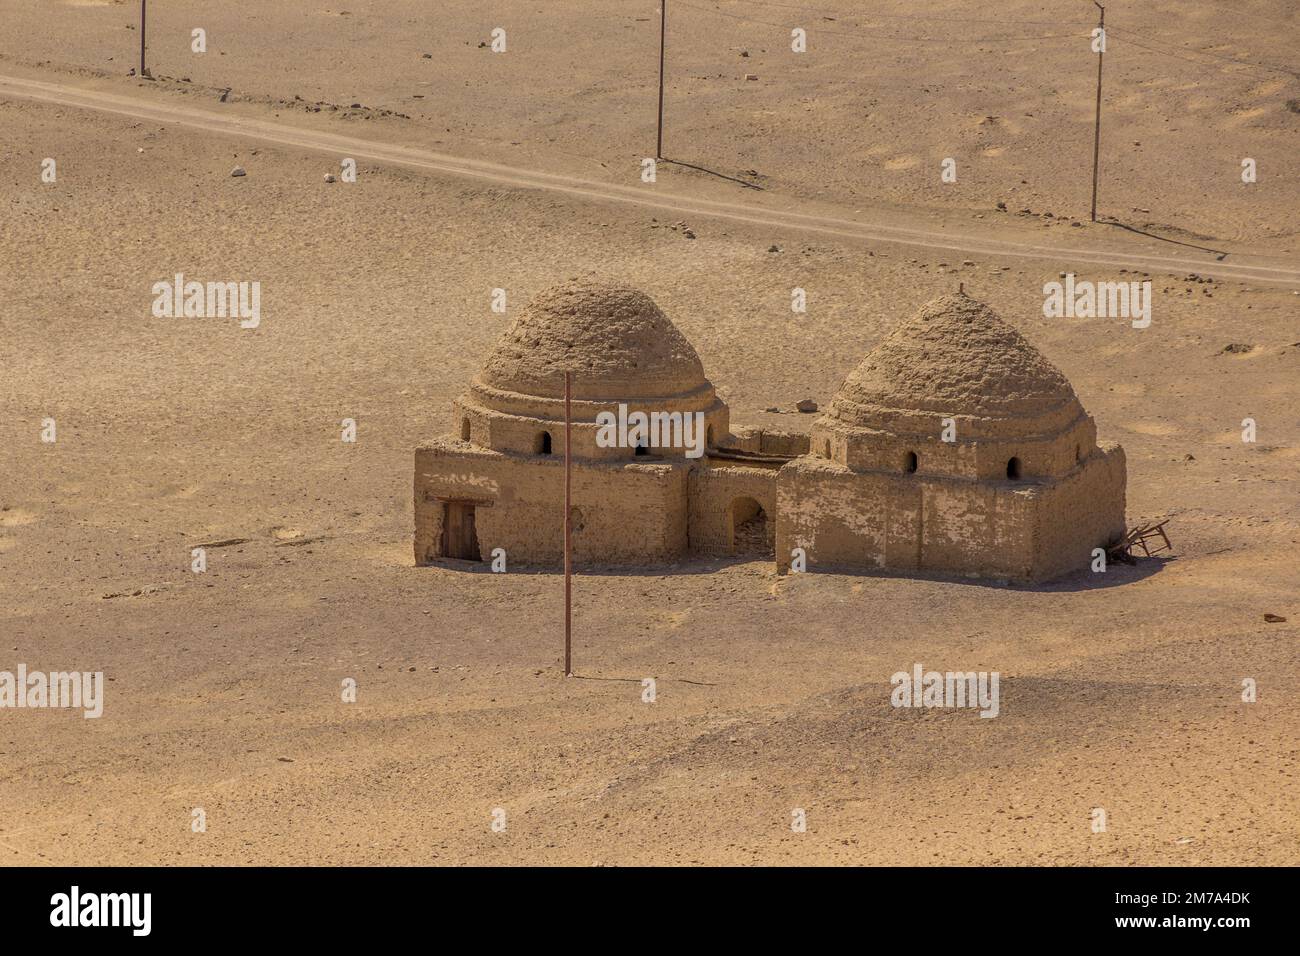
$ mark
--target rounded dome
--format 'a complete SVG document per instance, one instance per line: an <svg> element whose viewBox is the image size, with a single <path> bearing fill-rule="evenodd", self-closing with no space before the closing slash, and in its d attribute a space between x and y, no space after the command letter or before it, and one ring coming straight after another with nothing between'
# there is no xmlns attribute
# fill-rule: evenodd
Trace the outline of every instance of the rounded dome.
<svg viewBox="0 0 1300 956"><path fill-rule="evenodd" d="M496 344L478 380L491 389L554 400L563 396L564 371L573 371L573 398L589 401L637 401L681 396L711 387L697 353L684 336L647 295L635 289L589 283L572 283L549 288L534 298Z"/></svg>
<svg viewBox="0 0 1300 956"><path fill-rule="evenodd" d="M544 290L528 304L495 345L483 369L453 407L461 439L495 451L548 457L560 447L565 419L564 374L571 371L574 454L586 458L617 460L652 454L660 458L686 455L684 424L695 413L702 415L705 443L728 434L729 412L706 377L696 350L648 296L637 290L618 286L574 282ZM671 438L666 440L660 426L637 445L611 446L599 444L599 425L608 415L651 415L656 423L668 422Z"/></svg>
<svg viewBox="0 0 1300 956"><path fill-rule="evenodd" d="M983 304L961 293L931 301L884 339L846 379L827 410L827 425L904 434L933 432L936 415L967 419L966 427L958 431L968 438L993 438L1058 432L1083 414L1069 381L1024 337Z"/></svg>

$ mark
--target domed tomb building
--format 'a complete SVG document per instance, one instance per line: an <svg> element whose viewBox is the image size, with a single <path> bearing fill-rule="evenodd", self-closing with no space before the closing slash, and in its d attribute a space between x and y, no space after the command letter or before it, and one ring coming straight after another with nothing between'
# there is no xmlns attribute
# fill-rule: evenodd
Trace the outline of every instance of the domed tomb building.
<svg viewBox="0 0 1300 956"><path fill-rule="evenodd" d="M961 294L935 300L886 338L849 377L809 435L733 427L691 344L646 295L628 288L571 283L538 294L501 338L477 378L454 404L451 434L418 447L415 457L415 554L417 563L454 559L487 562L499 547L512 563L555 566L563 559L564 371L572 371L573 548L578 563L639 566L670 563L691 555L763 554L787 570L799 552L810 569L839 567L1039 581L1088 565L1093 550L1123 535L1125 467L1122 449L1096 444L1095 427L1064 377L1018 333L981 304ZM631 420L638 411L664 425L646 435L629 429L611 443L610 420Z"/></svg>
<svg viewBox="0 0 1300 956"><path fill-rule="evenodd" d="M787 566L792 549L804 547L809 563L1038 581L1089 565L1093 549L1115 542L1125 532L1125 458L1119 445L1098 446L1095 425L1064 376L1015 330L977 300L958 293L932 301L885 338L848 377L811 434L811 454L781 469L778 497L778 561Z"/></svg>
<svg viewBox="0 0 1300 956"><path fill-rule="evenodd" d="M573 545L576 560L604 564L669 563L691 553L730 553L731 527L713 507L712 488L759 486L769 515L775 500L774 469L785 460L752 466L729 460L718 469L728 472L728 481L710 480L707 447L730 437L727 407L717 396L692 345L647 296L637 290L592 284L570 284L544 291L531 302L498 342L479 376L453 405L453 434L421 446L416 453L416 560L421 563L442 558L489 560L494 549L504 548L508 561L550 565L563 559L564 371L572 371ZM601 413L625 421L638 413L656 416L661 425L643 440L617 444L599 441ZM776 530L768 524L768 551ZM751 517L764 507L754 501Z"/></svg>

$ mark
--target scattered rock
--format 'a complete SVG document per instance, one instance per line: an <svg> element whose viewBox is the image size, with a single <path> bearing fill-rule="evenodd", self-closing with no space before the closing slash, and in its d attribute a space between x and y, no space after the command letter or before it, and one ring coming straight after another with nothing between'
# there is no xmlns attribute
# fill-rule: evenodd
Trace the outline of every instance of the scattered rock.
<svg viewBox="0 0 1300 956"><path fill-rule="evenodd" d="M817 412L819 407L817 403L810 399L804 399L796 403L796 409L802 413L812 413Z"/></svg>
<svg viewBox="0 0 1300 956"><path fill-rule="evenodd" d="M1287 618L1271 613L1265 613L1263 616L1265 623L1286 623Z"/></svg>
<svg viewBox="0 0 1300 956"><path fill-rule="evenodd" d="M770 253L777 253L781 252L781 248L774 244L769 246L767 251Z"/></svg>
<svg viewBox="0 0 1300 956"><path fill-rule="evenodd" d="M324 182L328 183L332 183L336 182L336 178L334 174L328 173L324 175Z"/></svg>
<svg viewBox="0 0 1300 956"><path fill-rule="evenodd" d="M431 53L423 53L421 58L428 59L432 59L433 57Z"/></svg>
<svg viewBox="0 0 1300 956"><path fill-rule="evenodd" d="M1222 353L1235 354L1245 354L1251 352L1254 347L1252 344L1242 343L1231 343L1222 348Z"/></svg>
<svg viewBox="0 0 1300 956"><path fill-rule="evenodd" d="M277 761L282 762L295 762L290 758L282 756L277 757Z"/></svg>
<svg viewBox="0 0 1300 956"><path fill-rule="evenodd" d="M695 233L691 229L687 228L683 230L683 236L687 239L695 239L696 237Z"/></svg>
<svg viewBox="0 0 1300 956"><path fill-rule="evenodd" d="M1004 212L1008 210L1005 201L999 201L996 206L997 209Z"/></svg>
<svg viewBox="0 0 1300 956"><path fill-rule="evenodd" d="M748 51L747 50L743 50L740 52L740 56L744 58L748 58L750 55Z"/></svg>
<svg viewBox="0 0 1300 956"><path fill-rule="evenodd" d="M745 74L745 81L758 81L758 75L756 74Z"/></svg>
<svg viewBox="0 0 1300 956"><path fill-rule="evenodd" d="M779 414L784 412L780 407L772 406L764 409L765 412L770 413L775 413Z"/></svg>

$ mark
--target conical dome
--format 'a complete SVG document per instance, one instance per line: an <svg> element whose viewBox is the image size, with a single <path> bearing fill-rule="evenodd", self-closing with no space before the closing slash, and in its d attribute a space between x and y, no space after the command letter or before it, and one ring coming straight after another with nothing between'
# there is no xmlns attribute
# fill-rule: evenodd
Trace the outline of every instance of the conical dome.
<svg viewBox="0 0 1300 956"><path fill-rule="evenodd" d="M939 416L963 419L966 427L958 430L964 438L1000 438L1055 433L1083 414L1074 392L1064 375L1020 334L985 305L963 294L953 294L932 300L885 338L845 380L825 416L843 428L902 434L934 434Z"/></svg>
<svg viewBox="0 0 1300 956"><path fill-rule="evenodd" d="M647 295L635 289L606 285L573 283L550 288L536 296L498 342L478 379L483 385L503 391L544 398L562 397L564 370L573 371L574 398L592 401L639 401L676 397L711 388L695 349Z"/></svg>
<svg viewBox="0 0 1300 956"><path fill-rule="evenodd" d="M643 413L681 416L703 414L708 440L728 433L728 411L704 373L700 358L689 342L648 296L638 290L618 286L576 282L550 288L534 297L495 345L483 369L453 407L462 439L494 450L518 453L543 453L558 446L564 414L564 373L572 372L571 420L583 426L575 430L576 454L590 458L614 459L635 455L635 448L607 448L596 444L595 425L603 414ZM683 455L682 448L657 446L652 450L662 455Z"/></svg>

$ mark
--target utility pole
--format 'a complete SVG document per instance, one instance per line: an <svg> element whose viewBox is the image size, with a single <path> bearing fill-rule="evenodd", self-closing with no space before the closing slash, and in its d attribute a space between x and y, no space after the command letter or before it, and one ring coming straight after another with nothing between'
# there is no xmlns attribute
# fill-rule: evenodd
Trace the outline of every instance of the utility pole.
<svg viewBox="0 0 1300 956"><path fill-rule="evenodd" d="M140 74L142 77L147 75L146 60L146 22L147 0L141 0L140 27Z"/></svg>
<svg viewBox="0 0 1300 956"><path fill-rule="evenodd" d="M1100 17L1098 28L1100 32L1100 45L1098 51L1098 68L1094 144L1094 159L1091 214L1091 222L1097 222L1097 198L1099 158L1100 119L1101 113L1102 91L1102 72L1105 44L1106 40L1104 26L1105 7L1094 0L1094 4L1100 9Z"/></svg>
<svg viewBox="0 0 1300 956"><path fill-rule="evenodd" d="M565 430L564 517L564 591L565 613L565 660L564 673L566 677L572 677L571 638L571 372L566 370L564 375Z"/></svg>
<svg viewBox="0 0 1300 956"><path fill-rule="evenodd" d="M661 8L661 37L659 57L659 83L657 141L656 159L663 160L663 117L664 95L664 75L666 28L666 6L667 0L660 0Z"/></svg>

